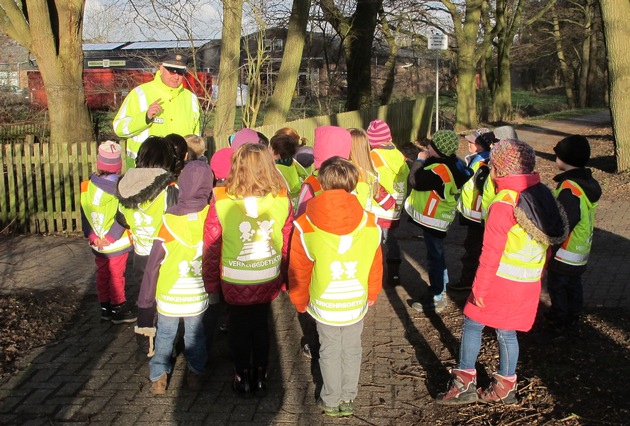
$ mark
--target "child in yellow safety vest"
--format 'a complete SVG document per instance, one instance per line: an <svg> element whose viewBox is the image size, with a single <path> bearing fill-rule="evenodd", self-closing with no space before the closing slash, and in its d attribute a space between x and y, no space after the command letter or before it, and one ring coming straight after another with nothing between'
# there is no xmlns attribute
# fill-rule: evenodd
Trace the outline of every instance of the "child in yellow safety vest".
<svg viewBox="0 0 630 426"><path fill-rule="evenodd" d="M287 189L293 205L294 211L297 211L297 204L302 184L307 176L306 170L293 158L297 148L297 144L291 136L287 135L274 135L270 141L270 146L271 152L278 170L282 175L286 182Z"/></svg>
<svg viewBox="0 0 630 426"><path fill-rule="evenodd" d="M455 217L457 204L457 198L464 183L472 176L472 171L455 155L460 143L457 134L451 130L439 130L434 134L427 150L419 151L417 159L411 167L408 182L412 190L405 203L405 208L411 219L423 229L428 262L429 287L420 301L413 303L412 307L419 312L441 312L446 306L445 284L448 280L443 241Z"/></svg>
<svg viewBox="0 0 630 426"><path fill-rule="evenodd" d="M319 177L323 190L321 194L310 201L306 208L306 212L295 221L295 230L292 238L289 271L290 297L298 312L306 312L316 320L320 343L319 362L323 380L323 386L317 403L328 416L353 416L361 364L361 336L363 328L363 320L370 306L374 304L382 288L382 254L380 244L380 231L374 215L363 210L356 197L350 193L356 186L358 179L358 171L352 163L339 157L333 157L322 163Z"/></svg>
<svg viewBox="0 0 630 426"><path fill-rule="evenodd" d="M204 230L203 263L203 279L210 297L217 297L221 291L225 301L229 306L228 340L234 364L233 390L240 396L264 396L267 392L267 370L270 342L268 319L271 303L278 295L286 279L288 263L288 244L292 227L293 211L283 177L276 168L268 148L262 144L245 143L233 153L232 166L224 187L215 188Z"/></svg>
<svg viewBox="0 0 630 426"><path fill-rule="evenodd" d="M175 183L176 177L172 171L175 166L175 149L164 137L150 136L139 148L137 159L137 167L128 170L118 183L117 196L120 202L120 206L117 221L130 230L133 240L134 253L133 264L133 278L132 282L136 295L139 290L153 243L161 226L163 215L167 208L177 203L178 189ZM152 356L151 346L154 336L148 336L140 333L136 336L138 347L137 356L139 360Z"/></svg>
<svg viewBox="0 0 630 426"><path fill-rule="evenodd" d="M370 211L375 214L378 223L382 230L383 244L386 259L388 283L394 286L400 284L399 268L402 261L398 240L395 233L399 225L404 201L407 194L407 182L409 174L409 168L406 158L397 148L393 141L389 126L383 120L377 119L368 124L367 135L371 149L370 156L378 177L379 187L385 189L385 193L380 195L371 206Z"/></svg>
<svg viewBox="0 0 630 426"><path fill-rule="evenodd" d="M560 245L553 247L551 258L548 265L547 286L552 305L546 315L549 333L556 337L568 333L571 338L579 335L579 321L583 303L581 275L585 272L592 244L595 211L602 193L599 183L593 178L591 170L585 167L590 157L590 146L587 139L578 135L571 135L561 140L554 148L557 166L562 173L553 178L558 183L555 192L558 202L563 206L567 216L570 232L568 238Z"/></svg>
<svg viewBox="0 0 630 426"><path fill-rule="evenodd" d="M320 126L315 129L314 136L313 157L314 155L314 171L312 175L308 176L302 185L298 200L297 216L301 214L305 211L307 202L322 192L321 186L318 180L318 170L324 161L334 156L339 156L348 160L350 154L351 146L351 135L346 129L336 126Z"/></svg>
<svg viewBox="0 0 630 426"><path fill-rule="evenodd" d="M132 243L130 233L115 220L119 204L118 200L115 196L117 182L120 176L122 165L120 144L110 141L105 141L98 147L97 164L97 171L87 180L81 183L81 216L84 235L89 239L89 243L95 256L97 296L101 306L101 320L111 320L116 324L135 321L135 316L126 315L125 272L128 254L132 249Z"/></svg>
<svg viewBox="0 0 630 426"><path fill-rule="evenodd" d="M204 223L209 209L208 203L212 188L212 175L208 164L203 161L196 160L186 164L180 175L178 203L166 210L157 236L154 241L146 267L138 300L138 331L148 332L152 327L156 307L158 315L154 354L149 363L149 375L154 395L163 395L167 390L168 376L172 370L172 351L181 318L184 325L184 354L188 365L187 378L188 387L195 392L201 389L207 358L206 341L203 317L209 305L218 303L218 297L210 298L205 289L201 273Z"/></svg>
<svg viewBox="0 0 630 426"><path fill-rule="evenodd" d="M496 141L493 132L486 128L481 128L464 137L468 143L469 154L465 158L465 163L473 171L473 177L466 182L462 188L457 206L460 224L466 227L466 236L464 242L464 254L461 259L462 269L459 281L447 284L447 289L457 291L470 291L479 262L479 258L481 254L483 235L482 206L483 195L486 188L489 175L489 166L490 148Z"/></svg>

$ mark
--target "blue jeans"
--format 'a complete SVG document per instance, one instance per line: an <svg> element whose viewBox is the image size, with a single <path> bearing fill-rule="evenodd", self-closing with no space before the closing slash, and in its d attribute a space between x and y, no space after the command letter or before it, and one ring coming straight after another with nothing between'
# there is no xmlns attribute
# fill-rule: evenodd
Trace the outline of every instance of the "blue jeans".
<svg viewBox="0 0 630 426"><path fill-rule="evenodd" d="M177 333L180 317L169 317L158 313L157 332L155 340L155 353L149 363L149 377L151 381L156 381L165 374L170 374L172 370L171 360L173 344ZM203 374L207 360L206 340L203 322L204 313L198 315L187 317L183 317L185 330L184 339L185 348L184 352L188 367L191 371L197 374Z"/></svg>
<svg viewBox="0 0 630 426"><path fill-rule="evenodd" d="M465 316L464 319L463 332L460 345L459 363L457 368L466 370L475 369L476 360L481 346L482 332L485 326L482 324ZM496 329L497 338L499 349L499 365L498 374L504 376L510 376L516 374L516 366L519 354L519 346L516 331L512 330L508 330Z"/></svg>
<svg viewBox="0 0 630 426"><path fill-rule="evenodd" d="M446 272L446 264L444 252L443 238L436 237L429 232L424 231L424 239L427 253L429 281L430 285L429 291L434 295L438 295L443 292L445 284Z"/></svg>

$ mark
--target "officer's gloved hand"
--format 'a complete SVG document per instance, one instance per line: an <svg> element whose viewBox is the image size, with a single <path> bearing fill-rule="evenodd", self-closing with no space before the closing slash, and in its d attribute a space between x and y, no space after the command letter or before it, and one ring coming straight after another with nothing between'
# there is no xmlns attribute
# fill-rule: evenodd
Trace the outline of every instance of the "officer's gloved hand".
<svg viewBox="0 0 630 426"><path fill-rule="evenodd" d="M156 333L156 327L154 326L155 312L155 308L138 308L137 320L137 324L134 329L136 336L137 348L136 359L139 360L150 358L154 355L154 344Z"/></svg>

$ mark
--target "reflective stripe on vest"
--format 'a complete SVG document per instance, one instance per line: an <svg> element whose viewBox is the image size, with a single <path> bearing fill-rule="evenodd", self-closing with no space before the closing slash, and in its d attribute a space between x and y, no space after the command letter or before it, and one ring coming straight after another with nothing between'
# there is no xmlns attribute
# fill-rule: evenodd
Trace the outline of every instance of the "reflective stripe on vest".
<svg viewBox="0 0 630 426"><path fill-rule="evenodd" d="M407 191L407 181L409 173L409 168L402 153L396 149L383 149L375 148L370 151L371 158L378 175L378 182L395 200L396 204L395 208L388 210L384 210L378 203L373 203L369 211L373 213L378 217L390 220L395 220L399 219L402 211L404 201Z"/></svg>
<svg viewBox="0 0 630 426"><path fill-rule="evenodd" d="M162 227L157 238L162 240L165 256L160 267L156 289L156 303L158 312L163 315L174 317L193 316L204 312L208 306L208 297L202 278L202 260L204 223L210 206L206 206L202 211L181 216L169 214L164 215Z"/></svg>
<svg viewBox="0 0 630 426"><path fill-rule="evenodd" d="M431 191L420 191L412 190L410 195L405 202L405 209L415 222L427 227L441 231L446 232L453 221L455 217L457 203L456 196L459 192L454 182L451 172L445 164L440 163L436 163L427 167L426 170L430 170L441 178L444 184L444 198L443 200L435 190Z"/></svg>
<svg viewBox="0 0 630 426"><path fill-rule="evenodd" d="M535 282L539 281L542 275L546 259L546 253L548 246L535 240L517 223L508 231L506 244L500 260L496 275L509 280L517 282ZM505 203L515 208L518 195L517 191L507 190L502 190L497 195L492 204L497 203Z"/></svg>
<svg viewBox="0 0 630 426"><path fill-rule="evenodd" d="M226 187L219 187L214 189L216 211L223 230L221 257L222 279L233 284L254 285L272 280L280 275L283 243L284 243L282 229L288 217L290 201L285 190L276 196L269 194L263 197L235 198L226 193Z"/></svg>
<svg viewBox="0 0 630 426"><path fill-rule="evenodd" d="M481 216L481 220L487 220L489 207L492 202L496 196L496 188L492 179L488 177L484 183L484 189L482 197Z"/></svg>
<svg viewBox="0 0 630 426"><path fill-rule="evenodd" d="M115 196L104 191L89 180L81 182L81 206L85 216L95 234L100 238L104 238L112 227L115 221L115 216L118 210L119 202ZM100 253L110 253L119 251L124 249L130 247L132 243L129 231L125 230L122 237L100 250L94 246L90 246Z"/></svg>
<svg viewBox="0 0 630 426"><path fill-rule="evenodd" d="M294 222L306 255L314 262L309 292L310 299L307 310L316 320L329 325L349 325L360 321L367 311L368 281L373 259L380 243L381 235L374 216L364 211L362 220L355 230L345 235L338 235L326 232L316 227L305 214Z"/></svg>
<svg viewBox="0 0 630 426"><path fill-rule="evenodd" d="M475 178L477 172L481 166L486 166L485 161L477 161L472 165L473 177L464 184L461 190L461 194L458 203L458 210L465 218L474 222L480 223L482 216L482 194L476 186Z"/></svg>
<svg viewBox="0 0 630 426"><path fill-rule="evenodd" d="M130 227L134 244L134 250L138 255L147 256L149 255L155 238L162 224L163 216L167 206L166 205L167 190L166 188L153 200L147 201L132 209L120 206L120 210L123 214L127 223Z"/></svg>
<svg viewBox="0 0 630 426"><path fill-rule="evenodd" d="M554 192L556 199L562 190L569 189L574 196L578 197L580 205L580 219L568 237L556 253L554 259L560 262L576 266L586 265L591 250L594 224L594 220L595 210L598 203L591 203L580 186L575 181L566 180Z"/></svg>
<svg viewBox="0 0 630 426"><path fill-rule="evenodd" d="M317 174L313 174L308 176L303 183L303 186L309 184L313 192L313 197L315 197L323 191L316 175ZM304 197L300 196L297 204L299 208L304 202ZM302 191L300 191L300 195L302 195ZM304 193L305 196L308 193Z"/></svg>

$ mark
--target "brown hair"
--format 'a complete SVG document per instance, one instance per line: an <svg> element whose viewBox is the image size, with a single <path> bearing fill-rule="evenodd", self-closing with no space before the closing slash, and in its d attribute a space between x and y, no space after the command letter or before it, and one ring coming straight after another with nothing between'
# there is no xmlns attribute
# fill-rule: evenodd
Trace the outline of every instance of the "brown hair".
<svg viewBox="0 0 630 426"><path fill-rule="evenodd" d="M277 134L272 137L270 142L270 146L275 154L280 156L281 159L288 158L292 158L295 154L298 146L294 138L288 135Z"/></svg>
<svg viewBox="0 0 630 426"><path fill-rule="evenodd" d="M348 129L352 137L352 144L349 159L358 168L359 178L370 186L370 197L374 196L376 190L377 178L378 174L373 165L370 154L370 149L369 140L367 134L364 130L357 128Z"/></svg>
<svg viewBox="0 0 630 426"><path fill-rule="evenodd" d="M359 177L359 173L356 166L349 161L338 156L334 156L323 162L319 170L318 179L321 185L324 190L342 189L349 193L355 190Z"/></svg>
<svg viewBox="0 0 630 426"><path fill-rule="evenodd" d="M296 144L298 144L298 146L303 146L307 144L307 142L306 138L300 136L295 129L287 127L285 127L276 131L275 136L281 135L285 135L289 136L295 140Z"/></svg>
<svg viewBox="0 0 630 426"><path fill-rule="evenodd" d="M285 180L277 169L273 159L267 147L261 144L246 143L239 147L233 155L231 169L226 181L227 192L231 195L239 197L260 196L264 196L270 193L277 196L286 186Z"/></svg>
<svg viewBox="0 0 630 426"><path fill-rule="evenodd" d="M206 150L206 141L203 137L193 134L191 134L184 137L188 147L188 160L195 160L204 155Z"/></svg>

